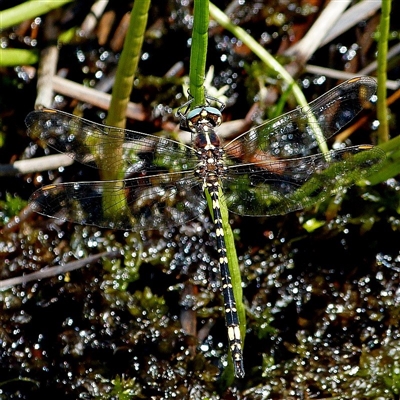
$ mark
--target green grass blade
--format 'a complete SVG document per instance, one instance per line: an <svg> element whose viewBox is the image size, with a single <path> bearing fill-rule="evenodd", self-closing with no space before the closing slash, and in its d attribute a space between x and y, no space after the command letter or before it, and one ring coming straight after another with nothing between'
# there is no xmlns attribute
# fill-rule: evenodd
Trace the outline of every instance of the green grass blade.
<svg viewBox="0 0 400 400"><path fill-rule="evenodd" d="M195 106L205 104L205 97L204 82L207 51L208 39L209 13L209 0L194 0L194 18L193 25L192 42L190 60L190 69L189 73L190 83L190 94L193 96L194 100L191 105L191 109Z"/></svg>
<svg viewBox="0 0 400 400"><path fill-rule="evenodd" d="M387 58L390 20L391 0L383 0L382 3L381 15L379 29L378 54L378 94L377 113L380 124L378 130L378 137L380 144L389 140L388 114L386 102L386 92L387 70Z"/></svg>
<svg viewBox="0 0 400 400"><path fill-rule="evenodd" d="M400 136L397 136L392 139L377 146L386 153L386 158L383 162L380 169L372 175L368 177L367 181L370 185L374 185L383 182L400 174Z"/></svg>
<svg viewBox="0 0 400 400"><path fill-rule="evenodd" d="M141 53L148 16L148 12L150 5L150 0L143 0L141 1L135 1L131 12L131 16L128 30L123 49L118 65L115 82L112 92L110 107L106 121L107 125L114 126L121 128L125 128L126 116L126 110L129 99L131 93L136 72Z"/></svg>
<svg viewBox="0 0 400 400"><path fill-rule="evenodd" d="M144 35L146 27L150 0L145 0L141 1L135 1L131 14L130 22L117 70L115 83L113 87L109 112L107 117L106 124L120 128L125 128L126 118L126 109L128 104L139 59L141 52ZM110 180L121 179L123 176L123 160L122 156L124 135L122 131L114 131L120 135L120 146L114 146L101 149L104 154L113 155L115 160L122 160L119 162L115 162L112 169L102 170L102 180ZM109 199L106 190L103 199L103 211L105 214L114 215L122 210L127 208L122 206L126 203L125 192L121 189L119 201L116 201L115 194ZM99 161L101 167L101 158Z"/></svg>
<svg viewBox="0 0 400 400"><path fill-rule="evenodd" d="M6 29L19 24L24 21L28 20L47 13L52 10L59 8L68 3L72 2L72 0L45 1L41 0L31 0L23 3L14 7L9 8L0 12L0 29Z"/></svg>
<svg viewBox="0 0 400 400"><path fill-rule="evenodd" d="M15 49L9 48L4 49L0 49L0 66L5 67L24 65L30 65L34 64L38 62L38 52L35 50Z"/></svg>

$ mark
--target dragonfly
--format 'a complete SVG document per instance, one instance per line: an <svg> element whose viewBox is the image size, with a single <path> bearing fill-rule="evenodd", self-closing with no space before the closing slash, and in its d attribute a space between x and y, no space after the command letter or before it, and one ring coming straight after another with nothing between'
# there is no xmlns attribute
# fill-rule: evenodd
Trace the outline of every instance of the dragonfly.
<svg viewBox="0 0 400 400"><path fill-rule="evenodd" d="M206 210L207 198L212 202L212 211L221 277L228 339L236 377L244 377L242 341L229 267L220 207L227 207L231 212L246 216L267 216L284 214L307 207L325 199L377 171L385 156L383 151L371 145L365 144L324 151L320 150L320 141L329 139L356 116L374 95L377 86L374 79L367 77L357 77L344 82L308 104L255 127L225 143L216 132L222 120L221 107L210 106L209 101L191 110L180 108L178 112L181 127L191 132L191 145L159 136L102 125L53 109L36 110L28 114L25 121L31 138L83 164L102 170L123 171L120 179L49 184L34 192L29 201L32 208L39 213L52 218L106 228L140 231L171 228L191 221ZM118 149L117 156L108 150Z"/></svg>

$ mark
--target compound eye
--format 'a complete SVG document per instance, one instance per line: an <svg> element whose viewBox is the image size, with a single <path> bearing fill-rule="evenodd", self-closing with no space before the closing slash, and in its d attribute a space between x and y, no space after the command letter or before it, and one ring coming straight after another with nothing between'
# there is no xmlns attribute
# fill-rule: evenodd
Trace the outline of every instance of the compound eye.
<svg viewBox="0 0 400 400"><path fill-rule="evenodd" d="M219 109L212 107L208 106L203 109L207 112L207 117L206 119L215 127L220 125L222 121L222 115Z"/></svg>
<svg viewBox="0 0 400 400"><path fill-rule="evenodd" d="M206 106L208 107L198 107L190 111L187 115L187 121L194 125L200 123L204 123L209 122L213 127L220 126L222 119L221 111L214 107Z"/></svg>

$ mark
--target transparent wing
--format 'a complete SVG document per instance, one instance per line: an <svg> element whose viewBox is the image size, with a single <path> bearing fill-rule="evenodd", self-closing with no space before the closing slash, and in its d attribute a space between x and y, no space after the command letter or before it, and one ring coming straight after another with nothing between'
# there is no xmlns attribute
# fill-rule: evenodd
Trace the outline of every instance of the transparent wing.
<svg viewBox="0 0 400 400"><path fill-rule="evenodd" d="M232 212L243 215L261 216L283 214L310 206L367 177L372 173L378 170L386 155L381 149L367 145L360 145L337 150L332 150L327 153L292 159L272 161L267 161L264 169L261 165L249 164L229 167L228 177L223 183L224 198L227 206Z"/></svg>
<svg viewBox="0 0 400 400"><path fill-rule="evenodd" d="M48 146L59 152L67 154L76 161L103 170L123 170L128 174L139 170L150 169L154 171L168 169L176 172L193 169L197 162L196 156L192 148L175 141L139 132L110 127L92 122L57 110L45 109L33 111L25 119L29 136L39 142L44 146Z"/></svg>
<svg viewBox="0 0 400 400"><path fill-rule="evenodd" d="M348 186L377 170L384 157L384 152L367 145L354 147L333 151L323 154L319 152L316 131L320 132L326 140L330 138L357 115L364 107L376 90L376 82L372 78L360 77L345 82L315 100L305 107L297 109L254 128L238 137L224 147L227 157L228 174L224 186L225 199L230 210L241 215L277 215L303 208L323 199L343 187Z"/></svg>
<svg viewBox="0 0 400 400"><path fill-rule="evenodd" d="M296 109L256 127L241 135L226 145L224 149L228 155L244 163L253 162L268 162L272 157L289 158L307 156L313 148L317 147L317 139L314 133L319 130L325 139L330 138L357 115L367 103L376 90L376 83L374 79L367 77L358 77L345 82L329 91L310 103L305 107Z"/></svg>
<svg viewBox="0 0 400 400"><path fill-rule="evenodd" d="M199 181L193 173L198 161L195 149L177 142L142 133L103 126L59 111L45 110L31 112L26 120L30 136L41 141L60 152L66 153L79 162L98 168L113 170L117 167L124 171L127 179L116 181L70 183L44 186L31 197L32 207L37 211L48 216L85 224L132 230L155 229L183 224L195 217L204 210L206 203ZM250 130L225 146L227 174L223 182L224 198L231 211L246 215L268 215L281 214L308 206L374 172L384 158L383 152L370 146L356 146L323 154L311 154L318 143L314 131L319 128L325 138L330 137L357 115L375 91L377 83L371 78L355 78L340 85L311 103L306 108L300 108ZM118 158L111 150L120 148Z"/></svg>
<svg viewBox="0 0 400 400"><path fill-rule="evenodd" d="M206 203L199 181L189 172L187 173L177 173L161 174L117 181L76 182L45 186L34 193L29 200L32 209L46 216L78 223L110 228L138 231L165 228L180 225L194 218L204 210ZM103 204L103 198L108 198L109 204ZM107 192L107 196L103 195Z"/></svg>

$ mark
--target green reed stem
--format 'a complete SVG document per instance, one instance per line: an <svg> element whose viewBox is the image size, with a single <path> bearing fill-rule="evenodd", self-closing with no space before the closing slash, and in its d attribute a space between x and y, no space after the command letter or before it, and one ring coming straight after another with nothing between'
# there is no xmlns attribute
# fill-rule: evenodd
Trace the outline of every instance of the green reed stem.
<svg viewBox="0 0 400 400"><path fill-rule="evenodd" d="M194 0L194 17L190 66L190 92L194 99L190 108L206 104L204 85L208 39L209 13L209 0ZM235 247L233 233L229 221L229 214L224 201L220 201L220 206L229 267L239 320L241 335L243 342L244 340L246 328L245 323L245 310L242 301L242 287L241 276ZM228 367L225 371L222 378L227 386L232 383L234 376L234 372L232 360L230 357ZM209 196L207 196L208 206L212 215L212 203ZM223 193L220 190L220 196L222 200Z"/></svg>
<svg viewBox="0 0 400 400"><path fill-rule="evenodd" d="M378 53L378 70L377 68L378 76L378 91L377 114L380 123L378 131L378 141L381 143L388 141L389 139L388 112L386 102L386 92L387 70L387 57L390 22L391 0L382 0L381 16L380 21L379 30Z"/></svg>
<svg viewBox="0 0 400 400"><path fill-rule="evenodd" d="M0 12L0 29L6 29L19 24L24 21L28 20L47 13L52 10L59 8L65 4L72 2L72 0L45 1L41 0L31 0L23 3L14 7L9 8Z"/></svg>
<svg viewBox="0 0 400 400"><path fill-rule="evenodd" d="M118 65L115 83L113 87L110 106L106 122L107 126L114 126L120 128L125 128L126 120L126 110L129 100L141 52L147 22L150 0L144 0L140 1L135 1L131 13L130 23L124 45ZM102 149L102 153L107 154L109 160L111 155L116 162L103 169L101 175L103 180L114 180L123 178L123 148L124 132L121 130L115 130L112 134L120 136L120 145L116 147L115 143ZM125 194L123 190L120 191L120 195L117 200L115 192L109 196L106 189L103 195L103 212L112 215L118 214L126 202ZM100 157L99 161L100 167L102 161Z"/></svg>

